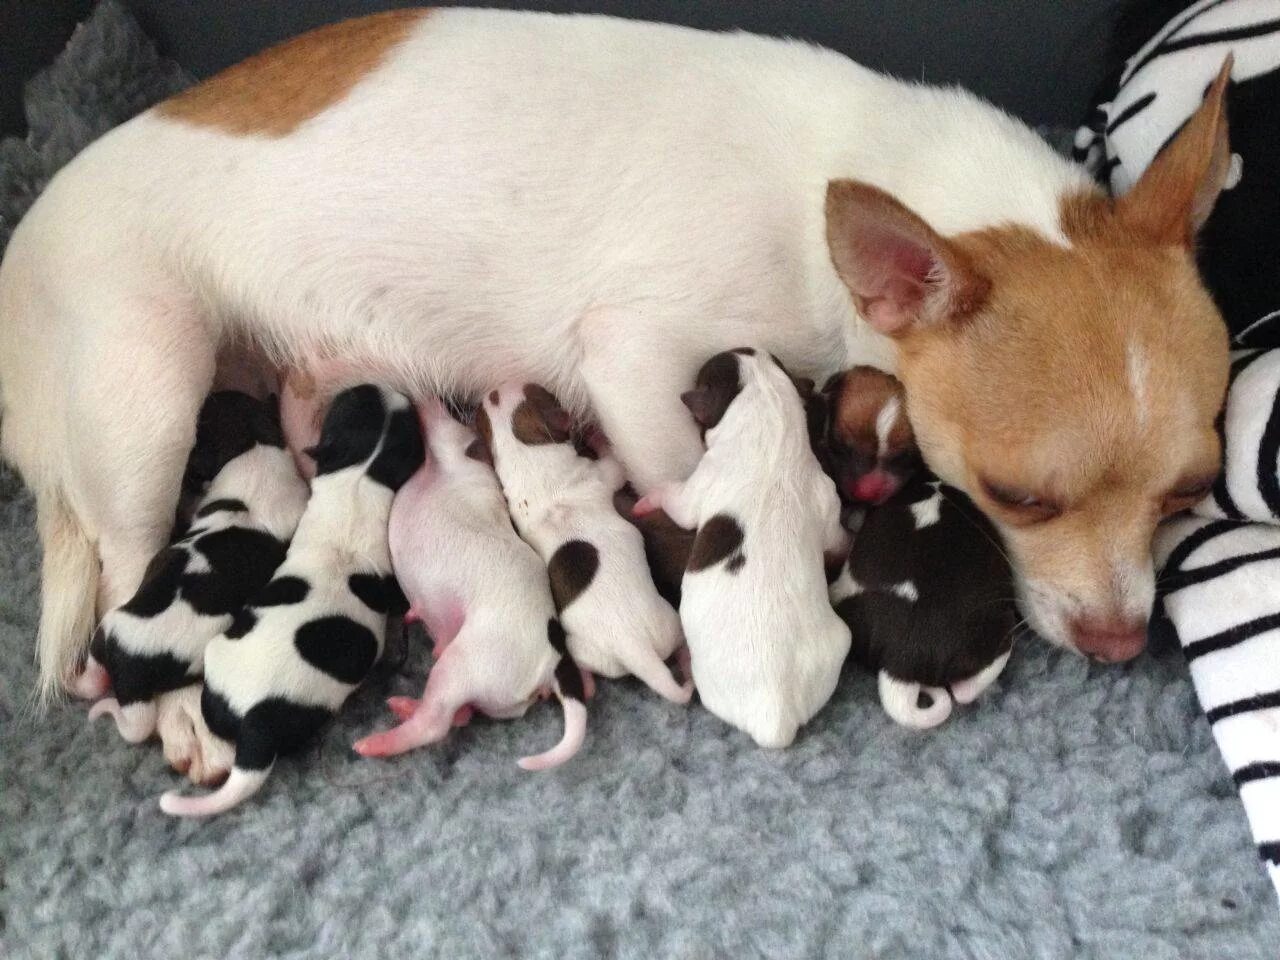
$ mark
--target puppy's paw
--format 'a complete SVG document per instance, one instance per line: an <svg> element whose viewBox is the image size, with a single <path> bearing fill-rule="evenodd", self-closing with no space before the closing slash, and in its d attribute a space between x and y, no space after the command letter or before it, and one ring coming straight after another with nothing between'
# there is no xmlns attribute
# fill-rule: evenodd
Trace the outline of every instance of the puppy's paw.
<svg viewBox="0 0 1280 960"><path fill-rule="evenodd" d="M157 700L158 707L157 730L162 742L165 757L173 769L186 776L196 785L214 786L226 779L234 760L234 746L211 733L205 724L200 709L202 685L196 684L160 696Z"/></svg>

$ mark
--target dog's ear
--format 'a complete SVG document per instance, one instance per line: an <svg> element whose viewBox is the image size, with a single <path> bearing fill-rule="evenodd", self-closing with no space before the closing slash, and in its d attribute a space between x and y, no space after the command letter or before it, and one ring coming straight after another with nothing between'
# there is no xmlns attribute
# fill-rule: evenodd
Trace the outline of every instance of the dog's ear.
<svg viewBox="0 0 1280 960"><path fill-rule="evenodd" d="M826 200L826 224L829 249L835 269L851 293L859 313L876 331L897 337L969 315L982 306L990 290L989 280L981 275L961 249L934 231L925 221L891 195L871 185L851 180L832 180L828 185Z"/></svg>
<svg viewBox="0 0 1280 960"><path fill-rule="evenodd" d="M1228 53L1213 84L1209 87L1203 102L1177 135L1155 158L1130 191L1117 201L1116 211L1122 223L1157 243L1190 247L1198 230L1203 226L1228 178L1231 163L1225 99L1234 57Z"/></svg>
<svg viewBox="0 0 1280 960"><path fill-rule="evenodd" d="M466 447L465 455L469 458L488 465L492 467L494 464L492 453L487 444L480 438L478 437Z"/></svg>
<svg viewBox="0 0 1280 960"><path fill-rule="evenodd" d="M688 408L694 419L700 426L706 429L711 421L718 420L723 411L717 416L716 411L717 404L709 388L704 387L685 392L680 395L681 402Z"/></svg>
<svg viewBox="0 0 1280 960"><path fill-rule="evenodd" d="M718 425L730 405L741 389L738 354L753 355L754 351L748 352L744 350L723 352L714 356L704 364L698 373L694 389L681 395L681 399L703 431L709 430Z"/></svg>
<svg viewBox="0 0 1280 960"><path fill-rule="evenodd" d="M571 438L572 417L559 403L553 394L537 384L527 384L524 388L524 399L516 406L512 416L512 431L516 438L527 445L570 442Z"/></svg>

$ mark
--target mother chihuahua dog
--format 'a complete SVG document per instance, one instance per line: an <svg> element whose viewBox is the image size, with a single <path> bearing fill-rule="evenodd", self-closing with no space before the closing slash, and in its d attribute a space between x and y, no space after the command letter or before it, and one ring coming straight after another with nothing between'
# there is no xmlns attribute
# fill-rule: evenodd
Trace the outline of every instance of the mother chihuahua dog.
<svg viewBox="0 0 1280 960"><path fill-rule="evenodd" d="M1199 110L1131 192L1115 203L1025 126L968 93L896 81L807 43L612 19L448 8L389 12L325 27L257 55L106 134L60 172L17 228L0 271L0 447L36 493L44 555L39 655L46 692L73 678L98 611L125 601L168 536L197 413L229 344L247 344L275 368L297 371L337 357L364 378L419 396L479 392L510 379L543 383L575 410L593 409L638 490L686 477L703 449L679 398L707 357L746 342L773 353L796 374L819 379L860 363L896 372L909 393L909 416L929 465L992 516L1011 552L1024 611L1046 639L1111 662L1139 653L1154 586L1149 546L1156 521L1202 496L1220 466L1215 424L1227 377L1227 334L1193 266L1192 242L1223 184L1229 162L1223 101L1229 63Z"/></svg>

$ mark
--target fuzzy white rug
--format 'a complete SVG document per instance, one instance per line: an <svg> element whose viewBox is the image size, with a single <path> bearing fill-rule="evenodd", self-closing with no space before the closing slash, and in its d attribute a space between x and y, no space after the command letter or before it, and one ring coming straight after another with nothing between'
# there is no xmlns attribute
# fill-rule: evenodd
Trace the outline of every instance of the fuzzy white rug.
<svg viewBox="0 0 1280 960"><path fill-rule="evenodd" d="M311 752L281 763L258 799L211 823L176 822L160 814L155 798L177 782L154 747L130 748L106 725L86 727L83 706L61 705L38 721L22 714L32 684L39 560L30 504L11 475L0 473L0 956L7 958L515 957L749 957L1250 960L1280 955L1280 916L1256 857L1236 793L1195 702L1180 652L1166 648L1123 668L1099 668L1034 643L1022 644L994 693L926 736L895 728L881 713L870 678L851 674L832 703L787 752L764 753L700 709L673 708L633 683L606 683L590 709L589 739L576 761L548 775L524 774L514 761L559 737L559 712L548 704L517 723L473 722L443 746L384 763L360 760L348 749L353 738L389 721L381 697L421 691L423 648L393 649L384 670ZM114 3L108 1L32 93L33 144L0 143L0 242L50 173L86 141L182 82Z"/></svg>

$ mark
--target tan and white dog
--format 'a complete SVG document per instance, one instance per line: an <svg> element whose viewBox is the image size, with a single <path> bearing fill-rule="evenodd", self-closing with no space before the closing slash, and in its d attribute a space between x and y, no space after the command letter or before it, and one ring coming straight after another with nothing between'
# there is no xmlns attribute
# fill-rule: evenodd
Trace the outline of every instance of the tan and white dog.
<svg viewBox="0 0 1280 960"><path fill-rule="evenodd" d="M215 375L219 348L240 341L284 369L334 357L401 391L473 393L510 379L543 383L576 411L591 406L640 492L689 474L702 448L679 397L706 356L745 342L773 352L796 374L819 379L860 363L895 371L908 388L910 418L929 464L994 518L1014 558L1024 611L1045 638L1111 660L1138 653L1154 588L1149 543L1158 517L1199 497L1220 464L1214 424L1227 379L1227 336L1194 268L1191 245L1223 182L1228 162L1222 75L1203 106L1127 197L1113 203L1025 126L969 94L895 81L804 43L611 19L453 9L393 12L326 27L256 56L101 137L57 175L16 230L0 271L0 448L36 493L44 555L39 657L46 691L71 681L98 611L127 599L168 534L197 411Z"/></svg>

